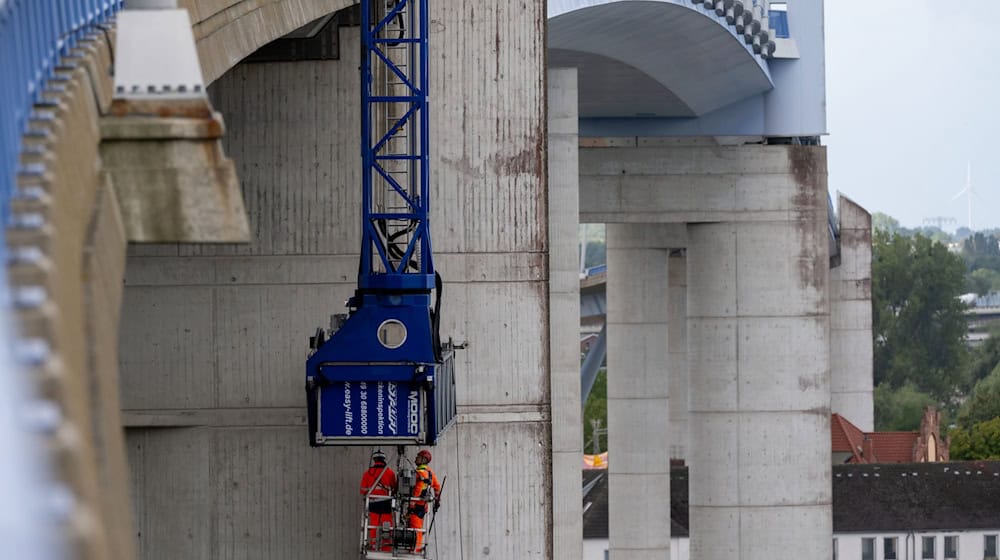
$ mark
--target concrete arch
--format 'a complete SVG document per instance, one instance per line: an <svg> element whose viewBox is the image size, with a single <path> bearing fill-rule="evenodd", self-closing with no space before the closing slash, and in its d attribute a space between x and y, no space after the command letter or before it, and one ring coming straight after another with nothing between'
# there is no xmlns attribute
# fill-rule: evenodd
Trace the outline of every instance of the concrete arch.
<svg viewBox="0 0 1000 560"><path fill-rule="evenodd" d="M180 0L179 5L189 11L206 85L212 83L240 61L261 47L316 19L354 4L355 0Z"/></svg>
<svg viewBox="0 0 1000 560"><path fill-rule="evenodd" d="M568 66L580 68L580 89L581 117L632 117L639 116L684 117L700 116L744 98L770 90L773 86L767 64L724 19L698 8L686 0L562 0L551 4L549 10L549 67ZM626 82L631 96L642 98L641 111L636 111L634 106L608 94L607 83L621 83L630 76L644 78Z"/></svg>

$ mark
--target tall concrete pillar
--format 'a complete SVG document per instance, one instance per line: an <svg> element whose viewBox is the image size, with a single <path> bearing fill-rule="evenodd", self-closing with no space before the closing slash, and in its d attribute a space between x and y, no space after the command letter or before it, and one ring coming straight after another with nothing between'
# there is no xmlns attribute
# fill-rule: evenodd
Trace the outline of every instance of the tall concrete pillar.
<svg viewBox="0 0 1000 560"><path fill-rule="evenodd" d="M841 239L840 266L831 270L831 403L832 412L840 414L864 431L874 431L873 400L873 354L871 288L871 216L866 210L851 200L841 195L838 202Z"/></svg>
<svg viewBox="0 0 1000 560"><path fill-rule="evenodd" d="M669 392L671 399L669 410L669 427L670 459L687 460L689 441L688 408L687 332L687 275L686 256L683 250L672 251L669 261L668 289L669 321L668 354L669 382Z"/></svg>
<svg viewBox="0 0 1000 560"><path fill-rule="evenodd" d="M129 257L121 333L123 394L142 558L357 558L362 508L357 488L371 449L359 447L312 449L307 446L303 381L308 336L343 308L355 285L360 241L359 48L342 48L342 61L241 64L211 86L214 103L227 119L226 149L238 166L254 239L247 245L133 247ZM432 225L436 265L444 278L441 334L470 344L457 358L458 420L434 449L432 466L439 477L448 476L441 512L428 543L434 559L505 558L548 560L552 554L551 376L549 347L547 195L545 159L544 4L514 5L505 1L491 0L458 6L437 1L432 7L431 97ZM358 45L359 29L341 28L342 45ZM579 396L566 398L578 407Z"/></svg>
<svg viewBox="0 0 1000 560"><path fill-rule="evenodd" d="M668 558L670 545L669 388L667 345L668 304L667 287L669 252L660 244L652 242L652 227L641 224L608 224L607 234L608 420L609 468L609 523L610 555L612 560L647 560Z"/></svg>
<svg viewBox="0 0 1000 560"><path fill-rule="evenodd" d="M578 233L579 225L578 118L577 69L549 69L548 76L548 168L549 202L548 206L549 256L549 326L552 399L552 448L553 558L560 560L579 560L582 556L582 423L580 403L581 382L580 378L579 323L580 314Z"/></svg>
<svg viewBox="0 0 1000 560"><path fill-rule="evenodd" d="M761 212L758 221L735 223L701 223L688 225L688 357L690 376L690 515L692 560L801 558L830 559L832 528L829 424L830 370L825 160L821 150L802 148L782 150L743 148L743 162L751 170L764 166L785 167L785 173L740 177L744 205L760 208L788 207L789 212Z"/></svg>

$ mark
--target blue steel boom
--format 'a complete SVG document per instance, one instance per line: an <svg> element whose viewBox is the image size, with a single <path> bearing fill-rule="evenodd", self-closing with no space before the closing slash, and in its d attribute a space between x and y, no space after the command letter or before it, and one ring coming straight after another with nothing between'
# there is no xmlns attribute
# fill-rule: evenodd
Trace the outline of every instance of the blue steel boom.
<svg viewBox="0 0 1000 560"><path fill-rule="evenodd" d="M347 303L347 319L336 318L329 332L319 328L310 341L312 352L307 361L306 384L310 445L432 444L455 417L453 347L440 341L439 324L442 282L433 265L429 219L428 40L428 0L361 0L362 61L361 74L362 242L357 290Z"/></svg>

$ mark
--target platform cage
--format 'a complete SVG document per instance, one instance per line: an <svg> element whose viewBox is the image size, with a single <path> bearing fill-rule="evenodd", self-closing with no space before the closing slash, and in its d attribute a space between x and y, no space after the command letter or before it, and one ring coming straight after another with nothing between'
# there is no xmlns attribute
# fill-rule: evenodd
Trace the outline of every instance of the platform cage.
<svg viewBox="0 0 1000 560"><path fill-rule="evenodd" d="M371 491L364 496L361 521L360 556L361 560L416 560L433 558L433 554L427 550L435 548L432 539L435 513L438 497L433 495L420 498L420 501L425 502L427 511L421 528L408 527L408 514L411 504L415 499L411 494L416 477L413 467L398 468L399 486L396 494L389 496L372 495ZM372 524L368 513L371 503L390 501L392 512L392 521L380 525ZM416 551L417 535L422 535L422 549Z"/></svg>

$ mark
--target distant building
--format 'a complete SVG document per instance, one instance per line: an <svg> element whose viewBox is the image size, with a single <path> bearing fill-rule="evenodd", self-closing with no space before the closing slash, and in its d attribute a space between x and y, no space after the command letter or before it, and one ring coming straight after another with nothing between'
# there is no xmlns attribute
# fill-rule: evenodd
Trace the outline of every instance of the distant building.
<svg viewBox="0 0 1000 560"><path fill-rule="evenodd" d="M831 441L833 461L835 464L844 463L863 464L880 463L909 463L949 461L950 440L940 437L940 413L932 407L926 407L919 431L905 432L863 432L840 414L833 414L831 421Z"/></svg>
<svg viewBox="0 0 1000 560"><path fill-rule="evenodd" d="M970 346L976 346L989 337L990 332L993 327L1000 326L1000 292L993 292L982 297L975 294L967 294L960 297L969 307L966 313L966 317L968 328L967 341Z"/></svg>
<svg viewBox="0 0 1000 560"><path fill-rule="evenodd" d="M833 466L833 560L997 560L1000 531L1000 462L955 462L951 463L871 464L846 464ZM607 471L584 471L584 497L583 512L584 560L605 560L608 548L608 526ZM671 560L689 560L688 468L676 468L671 471Z"/></svg>

